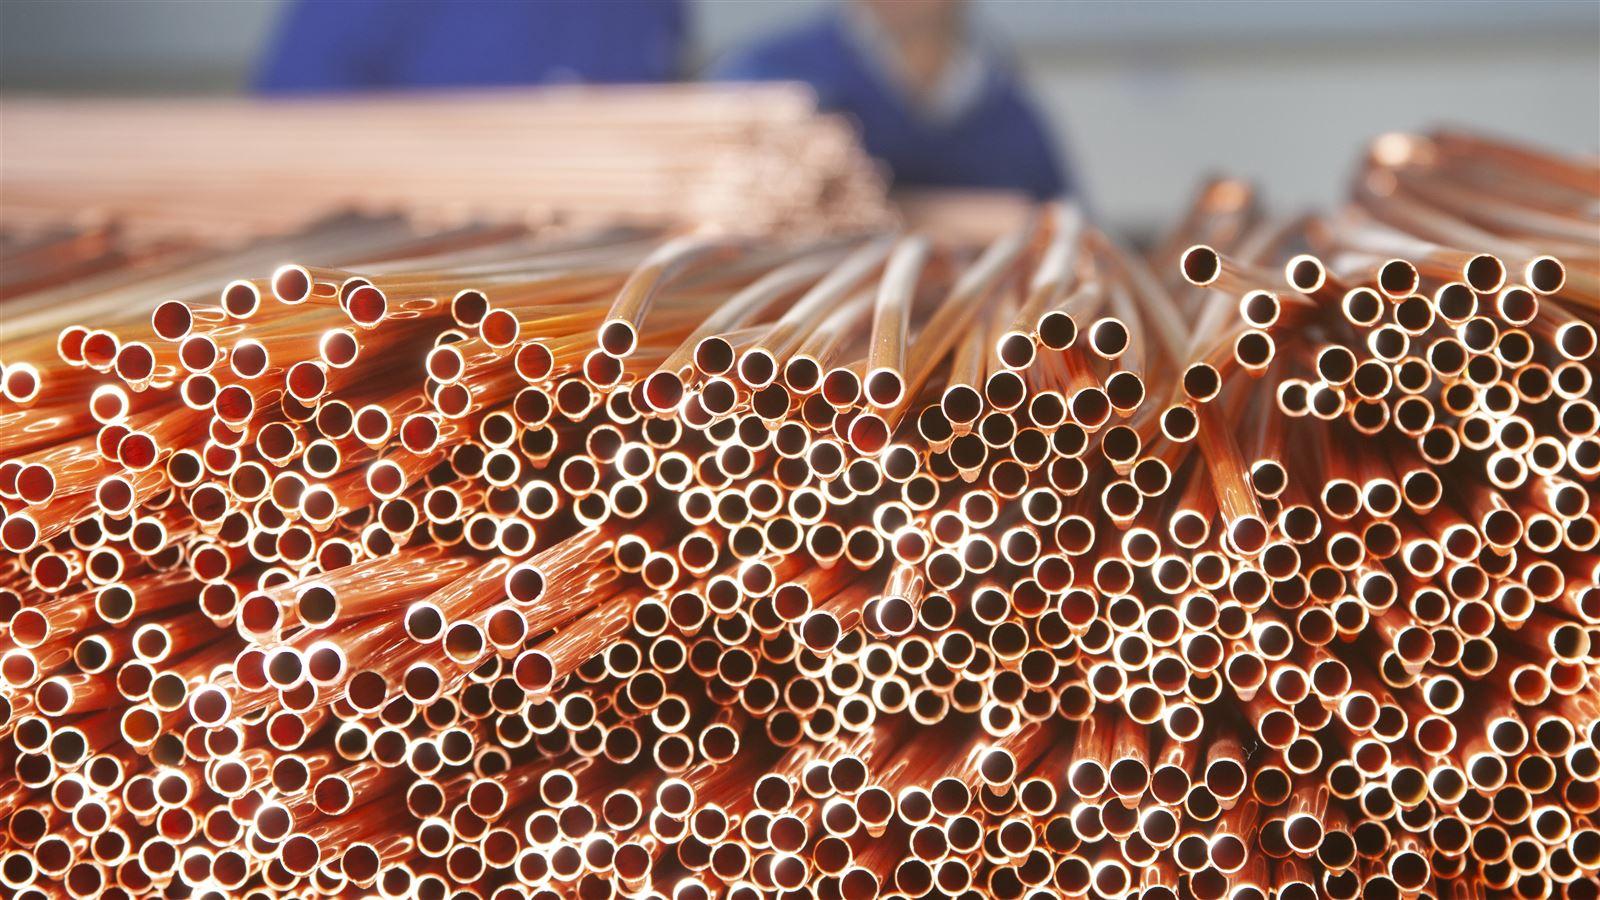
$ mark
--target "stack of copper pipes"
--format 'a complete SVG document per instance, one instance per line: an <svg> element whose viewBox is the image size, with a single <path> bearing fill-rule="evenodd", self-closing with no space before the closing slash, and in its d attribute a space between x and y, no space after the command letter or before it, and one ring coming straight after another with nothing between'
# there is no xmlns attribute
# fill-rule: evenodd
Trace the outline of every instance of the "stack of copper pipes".
<svg viewBox="0 0 1600 900"><path fill-rule="evenodd" d="M1376 141L1347 208L1323 218L1265 219L1244 182L1208 183L1166 240L1139 256L1061 203L981 247L888 233L806 240L711 233L473 227L422 235L397 222L345 221L236 252L71 275L78 256L11 244L47 286L14 301L1 353L0 880L9 896L738 897L1593 897L1600 863L1600 556L1594 485L1600 458L1594 375L1600 169L1587 162L1457 133Z"/></svg>
<svg viewBox="0 0 1600 900"><path fill-rule="evenodd" d="M303 225L335 208L373 213L398 210L439 221L519 221L558 213L593 224L684 218L754 230L881 226L888 221L883 179L842 118L820 114L812 91L801 84L677 85L424 93L270 101L5 98L0 104L6 127L0 131L0 178L9 226L57 224L64 216L114 215L130 229L161 236L244 237Z"/></svg>

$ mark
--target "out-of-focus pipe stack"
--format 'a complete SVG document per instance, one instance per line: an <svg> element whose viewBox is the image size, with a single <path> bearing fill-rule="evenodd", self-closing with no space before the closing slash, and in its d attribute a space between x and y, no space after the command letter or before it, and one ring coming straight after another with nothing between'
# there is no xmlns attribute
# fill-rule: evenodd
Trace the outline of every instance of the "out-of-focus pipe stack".
<svg viewBox="0 0 1600 900"><path fill-rule="evenodd" d="M981 248L891 234L819 240L478 228L418 236L398 222L343 222L218 258L188 251L71 278L78 256L29 247L37 289L9 306L0 431L0 622L0 882L11 896L611 897L924 896L1159 898L1593 896L1600 862L1600 599L1594 481L1600 462L1594 374L1599 176L1596 164L1443 132L1378 140L1348 211L1326 219L1262 220L1244 183L1209 183L1171 236L1141 259L1061 205Z"/></svg>
<svg viewBox="0 0 1600 900"><path fill-rule="evenodd" d="M556 215L593 223L677 221L720 224L745 229L822 229L887 225L884 180L840 117L819 115L811 90L797 83L729 86L691 85L554 89L299 100L33 100L9 97L0 102L0 194L9 227L96 212L143 233L189 236L250 235L293 228L334 211L404 212L437 219L519 221Z"/></svg>

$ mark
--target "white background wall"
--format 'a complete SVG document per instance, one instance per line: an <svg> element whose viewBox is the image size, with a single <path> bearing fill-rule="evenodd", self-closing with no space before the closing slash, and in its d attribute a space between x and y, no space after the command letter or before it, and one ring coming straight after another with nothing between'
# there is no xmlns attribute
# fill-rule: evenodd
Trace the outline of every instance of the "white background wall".
<svg viewBox="0 0 1600 900"><path fill-rule="evenodd" d="M1600 2L1585 0L1379 2L1368 0L1050 2L1046 0L975 0L983 26L1014 47L1041 104L1069 148L1096 209L1123 228L1148 229L1169 216L1201 174L1218 170L1254 177L1276 205L1288 209L1334 201L1364 140L1379 132L1446 122L1515 134L1568 151L1594 153L1600 146ZM273 0L0 0L0 82L6 90L141 93L240 90L284 3ZM702 62L753 36L818 13L831 0L697 0L693 6L696 60Z"/></svg>

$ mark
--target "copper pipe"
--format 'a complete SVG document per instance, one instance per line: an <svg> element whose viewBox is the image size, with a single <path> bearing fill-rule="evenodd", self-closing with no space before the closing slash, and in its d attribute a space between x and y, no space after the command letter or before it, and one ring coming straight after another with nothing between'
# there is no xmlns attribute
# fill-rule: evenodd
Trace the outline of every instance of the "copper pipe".
<svg viewBox="0 0 1600 900"><path fill-rule="evenodd" d="M14 893L158 892L173 881L294 893L561 894L957 893L1250 897L1442 889L1537 894L1587 878L1600 854L1589 820L1600 806L1591 676L1600 601L1586 555L1600 540L1584 485L1600 467L1591 385L1593 254L1572 254L1586 165L1452 136L1379 142L1356 195L1366 213L1254 223L1250 195L1238 182L1215 182L1147 271L1067 204L975 243L941 234L784 244L752 228L728 238L521 227L409 235L372 221L228 255L182 279L147 281L113 268L110 293L72 303L73 268L21 302L21 335L1 344L0 495L0 719L12 771L0 880ZM87 324L49 333L68 311Z"/></svg>

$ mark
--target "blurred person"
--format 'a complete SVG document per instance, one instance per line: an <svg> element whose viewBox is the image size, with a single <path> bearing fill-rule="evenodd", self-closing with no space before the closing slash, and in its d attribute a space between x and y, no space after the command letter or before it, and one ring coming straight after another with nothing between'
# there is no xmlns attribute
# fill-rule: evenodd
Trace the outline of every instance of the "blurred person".
<svg viewBox="0 0 1600 900"><path fill-rule="evenodd" d="M798 80L811 84L824 108L850 114L857 118L867 151L890 166L897 186L1013 188L1043 199L1073 193L1075 188L1009 57L973 29L966 0L844 0L819 19L736 52L712 69L711 76L721 80Z"/></svg>
<svg viewBox="0 0 1600 900"><path fill-rule="evenodd" d="M680 76L680 56L686 29L682 0L296 0L282 21L257 73L256 88L265 93L325 92L442 87L497 86L556 83L632 83L674 80Z"/></svg>

